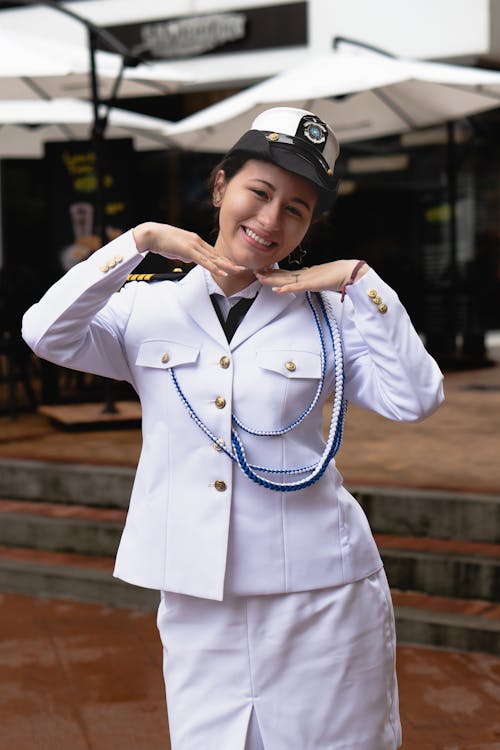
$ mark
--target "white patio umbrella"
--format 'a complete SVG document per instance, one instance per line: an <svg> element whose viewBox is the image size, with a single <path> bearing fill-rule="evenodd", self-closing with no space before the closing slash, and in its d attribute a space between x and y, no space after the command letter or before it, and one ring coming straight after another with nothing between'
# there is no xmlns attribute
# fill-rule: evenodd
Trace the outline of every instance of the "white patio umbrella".
<svg viewBox="0 0 500 750"><path fill-rule="evenodd" d="M77 99L65 98L46 101L22 100L0 101L0 158L35 158L44 156L44 143L51 141L76 140L90 140L94 114L92 104ZM110 110L106 138L119 138L132 137L135 150L160 150L168 147L168 121L116 108Z"/></svg>
<svg viewBox="0 0 500 750"><path fill-rule="evenodd" d="M350 45L325 55L307 58L301 64L205 109L175 124L169 136L181 147L192 150L219 152L227 150L250 125L255 116L265 109L274 106L294 106L313 111L332 125L341 142L350 142L400 133L460 118L500 106L500 72L455 65L402 59L362 50L354 50Z"/></svg>
<svg viewBox="0 0 500 750"><path fill-rule="evenodd" d="M0 28L0 99L46 99L67 96L91 99L91 71L88 48L84 45L67 44L62 41L48 40L40 35L29 34ZM185 71L179 71L173 64L162 64L161 72L152 77L148 64L141 64L135 67L126 69L117 92L120 97L150 96L175 91L181 84L191 81L191 76ZM122 57L114 52L95 51L95 59L101 100L109 98L122 65Z"/></svg>

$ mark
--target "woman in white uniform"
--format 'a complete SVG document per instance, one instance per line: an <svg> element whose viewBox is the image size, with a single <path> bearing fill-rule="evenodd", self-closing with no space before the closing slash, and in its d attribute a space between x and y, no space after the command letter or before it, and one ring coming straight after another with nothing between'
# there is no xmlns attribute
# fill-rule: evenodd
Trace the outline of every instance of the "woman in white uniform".
<svg viewBox="0 0 500 750"><path fill-rule="evenodd" d="M291 272L277 266L299 245L314 219L334 202L338 183L333 172L339 146L331 128L310 112L281 107L262 113L215 170L212 188L220 228L213 247L191 231L149 221L120 236L66 273L24 317L23 335L36 354L60 365L130 382L140 397L143 414L143 446L115 568L117 578L161 591L158 625L164 651L164 671L173 750L393 750L401 743L396 676L393 609L380 557L362 510L345 488L335 465L347 400L399 421L416 421L433 412L442 401L442 375L422 344L395 292L363 260L340 260ZM123 282L148 252L197 264L181 282ZM332 413L326 441L322 430L324 407Z"/></svg>

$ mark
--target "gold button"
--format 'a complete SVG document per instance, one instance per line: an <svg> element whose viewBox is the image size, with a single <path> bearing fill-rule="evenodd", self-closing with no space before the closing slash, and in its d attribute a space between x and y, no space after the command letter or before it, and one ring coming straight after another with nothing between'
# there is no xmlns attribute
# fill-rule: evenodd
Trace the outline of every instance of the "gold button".
<svg viewBox="0 0 500 750"><path fill-rule="evenodd" d="M383 304L379 305L378 309L380 313L384 314L387 312L388 308L386 304Z"/></svg>
<svg viewBox="0 0 500 750"><path fill-rule="evenodd" d="M286 369L290 372L295 372L296 370L296 364L292 361L287 361L285 364Z"/></svg>
<svg viewBox="0 0 500 750"><path fill-rule="evenodd" d="M370 298L372 299L376 297L377 295L377 293L375 289L369 289L367 293Z"/></svg>
<svg viewBox="0 0 500 750"><path fill-rule="evenodd" d="M180 267L176 267L172 269L173 274L174 273L182 273L183 271L184 270Z"/></svg>
<svg viewBox="0 0 500 750"><path fill-rule="evenodd" d="M274 132L267 135L266 138L271 141L278 141L279 139L279 134Z"/></svg>
<svg viewBox="0 0 500 750"><path fill-rule="evenodd" d="M109 268L112 268L116 265L116 261L114 259L110 259L107 264Z"/></svg>
<svg viewBox="0 0 500 750"><path fill-rule="evenodd" d="M216 441L218 442L213 443L213 447L216 451L220 451L222 450L222 446L224 446L226 445L225 441L221 438L220 438Z"/></svg>
<svg viewBox="0 0 500 750"><path fill-rule="evenodd" d="M372 302L377 305L380 305L382 301L382 298L378 295L373 298L372 297Z"/></svg>
<svg viewBox="0 0 500 750"><path fill-rule="evenodd" d="M214 484L216 490L220 492L224 492L227 488L227 487L226 483L222 480L216 480Z"/></svg>
<svg viewBox="0 0 500 750"><path fill-rule="evenodd" d="M217 396L215 400L215 404L218 409L223 409L226 405L226 401L224 397L220 396Z"/></svg>
<svg viewBox="0 0 500 750"><path fill-rule="evenodd" d="M228 356L222 356L220 359L219 363L221 368L225 369L229 368L230 364L230 360Z"/></svg>
<svg viewBox="0 0 500 750"><path fill-rule="evenodd" d="M163 363L167 363L169 361L169 357L168 353L164 353L161 358L161 362Z"/></svg>
<svg viewBox="0 0 500 750"><path fill-rule="evenodd" d="M104 273L108 272L109 271L109 267L108 264L104 264L104 265L100 267L100 271Z"/></svg>
<svg viewBox="0 0 500 750"><path fill-rule="evenodd" d="M123 261L123 257L119 255L117 255L114 257L114 261L117 263L121 263Z"/></svg>

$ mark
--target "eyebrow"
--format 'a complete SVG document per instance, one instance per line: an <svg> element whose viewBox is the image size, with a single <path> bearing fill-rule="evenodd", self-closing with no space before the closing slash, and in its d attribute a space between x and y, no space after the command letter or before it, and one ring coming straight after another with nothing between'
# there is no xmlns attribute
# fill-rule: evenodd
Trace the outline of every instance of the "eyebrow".
<svg viewBox="0 0 500 750"><path fill-rule="evenodd" d="M310 210L311 212L312 208L308 202L299 196L291 197L291 201L301 204L309 210ZM276 190L276 186L272 183L266 180L259 178L252 178L257 182L263 183L273 190Z"/></svg>

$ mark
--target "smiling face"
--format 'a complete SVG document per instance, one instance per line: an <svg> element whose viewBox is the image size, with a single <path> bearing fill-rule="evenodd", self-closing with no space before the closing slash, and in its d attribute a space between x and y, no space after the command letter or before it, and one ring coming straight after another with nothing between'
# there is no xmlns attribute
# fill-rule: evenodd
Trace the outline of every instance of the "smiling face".
<svg viewBox="0 0 500 750"><path fill-rule="evenodd" d="M249 270L248 277L253 277L253 271L270 265L283 259L300 244L310 225L317 199L316 193L312 183L269 162L251 159L227 182L224 171L220 170L215 179L213 199L214 205L220 208L219 219L219 232L214 248L221 254Z"/></svg>

